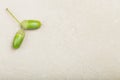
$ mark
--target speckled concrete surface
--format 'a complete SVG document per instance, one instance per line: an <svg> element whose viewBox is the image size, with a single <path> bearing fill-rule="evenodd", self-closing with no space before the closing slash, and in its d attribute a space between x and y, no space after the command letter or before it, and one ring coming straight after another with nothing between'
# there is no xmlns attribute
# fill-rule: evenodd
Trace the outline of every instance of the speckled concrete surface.
<svg viewBox="0 0 120 80"><path fill-rule="evenodd" d="M0 80L120 80L120 36L119 38L120 30L120 0L0 0ZM42 21L43 25L39 30L30 31L26 31L26 36L24 41L20 49L16 50L11 48L12 41L15 34L20 28L18 24L15 21L5 10L7 7L17 16L20 21L27 19L37 19Z"/></svg>

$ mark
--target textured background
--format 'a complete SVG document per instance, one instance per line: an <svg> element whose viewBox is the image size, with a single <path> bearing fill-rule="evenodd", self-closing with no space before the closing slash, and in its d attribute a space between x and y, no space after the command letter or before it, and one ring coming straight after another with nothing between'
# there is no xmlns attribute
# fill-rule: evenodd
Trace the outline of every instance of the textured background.
<svg viewBox="0 0 120 80"><path fill-rule="evenodd" d="M120 80L120 0L0 0L0 80ZM17 16L20 21L27 19L37 19L42 21L43 25L39 30L30 31L26 31L26 36L24 41L20 49L16 50L12 49L11 46L12 41L15 34L20 28L18 24L5 10L7 7Z"/></svg>

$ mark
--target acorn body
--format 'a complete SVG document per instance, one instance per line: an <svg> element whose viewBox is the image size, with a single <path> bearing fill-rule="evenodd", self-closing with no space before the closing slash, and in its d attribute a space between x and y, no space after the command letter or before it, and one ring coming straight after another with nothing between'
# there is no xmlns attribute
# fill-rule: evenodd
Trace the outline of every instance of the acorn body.
<svg viewBox="0 0 120 80"><path fill-rule="evenodd" d="M13 41L13 48L17 49L18 48L19 48L23 41L25 34L26 33L22 30L19 30L16 34Z"/></svg>
<svg viewBox="0 0 120 80"><path fill-rule="evenodd" d="M22 28L26 30L32 30L40 28L41 24L41 22L37 20L23 20L20 25L21 25Z"/></svg>

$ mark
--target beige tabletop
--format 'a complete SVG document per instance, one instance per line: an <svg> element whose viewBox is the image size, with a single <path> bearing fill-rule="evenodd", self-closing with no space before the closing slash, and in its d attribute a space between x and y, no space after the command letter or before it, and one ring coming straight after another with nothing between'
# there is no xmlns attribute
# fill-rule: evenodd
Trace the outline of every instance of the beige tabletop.
<svg viewBox="0 0 120 80"><path fill-rule="evenodd" d="M0 0L0 80L120 80L120 0ZM36 19L41 21L43 25L40 29L31 31L25 31L26 35L24 41L19 49L15 50L11 47L12 45L13 38L15 34L20 28L19 24L6 12L5 8L9 8L16 16L20 21L28 19Z"/></svg>

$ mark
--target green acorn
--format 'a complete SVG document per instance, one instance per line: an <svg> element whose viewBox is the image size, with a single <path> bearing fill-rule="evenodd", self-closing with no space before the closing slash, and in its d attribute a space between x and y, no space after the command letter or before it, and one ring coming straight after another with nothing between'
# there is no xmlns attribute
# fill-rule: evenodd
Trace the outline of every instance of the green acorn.
<svg viewBox="0 0 120 80"><path fill-rule="evenodd" d="M14 16L8 8L6 8L6 11L9 12L9 13L20 25L22 29L29 30L34 30L40 28L42 24L41 23L40 21L36 20L24 20L21 22Z"/></svg>
<svg viewBox="0 0 120 80"><path fill-rule="evenodd" d="M20 24L23 29L27 30L31 30L40 28L41 24L40 21L36 20L25 20L20 23L22 24Z"/></svg>
<svg viewBox="0 0 120 80"><path fill-rule="evenodd" d="M21 45L24 39L25 35L24 29L23 31L22 29L18 31L15 36L13 42L13 48L18 49Z"/></svg>

